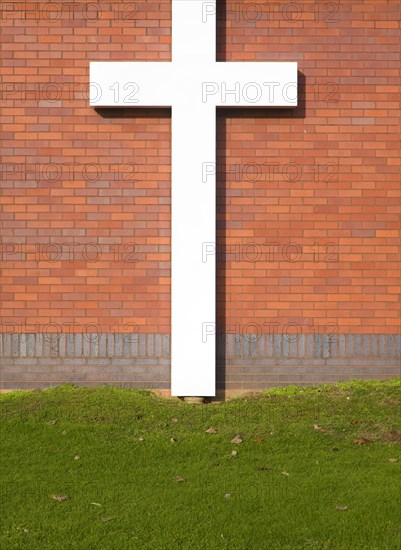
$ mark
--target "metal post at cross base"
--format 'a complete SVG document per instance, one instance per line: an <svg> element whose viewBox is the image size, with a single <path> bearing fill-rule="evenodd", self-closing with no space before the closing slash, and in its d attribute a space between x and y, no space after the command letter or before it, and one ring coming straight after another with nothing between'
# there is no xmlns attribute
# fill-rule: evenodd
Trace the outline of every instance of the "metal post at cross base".
<svg viewBox="0 0 401 550"><path fill-rule="evenodd" d="M172 62L90 62L90 105L97 107L172 107L172 298L171 391L174 396L215 396L215 326L216 276L215 255L204 252L216 244L216 170L209 167L215 165L216 149L216 108L220 106L245 107L295 107L297 103L297 62L216 62L216 0L172 0Z"/></svg>

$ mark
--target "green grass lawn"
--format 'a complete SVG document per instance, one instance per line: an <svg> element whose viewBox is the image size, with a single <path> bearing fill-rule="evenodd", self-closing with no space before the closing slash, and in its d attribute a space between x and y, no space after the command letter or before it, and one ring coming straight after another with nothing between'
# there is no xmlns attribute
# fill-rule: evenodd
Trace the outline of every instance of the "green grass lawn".
<svg viewBox="0 0 401 550"><path fill-rule="evenodd" d="M198 406L155 397L151 392L109 387L81 388L66 386L35 392L17 392L0 395L1 431L1 524L0 547L4 549L175 549L236 549L341 550L368 549L399 550L401 546L401 381L357 382L309 388L287 387L229 401ZM237 434L242 440L241 444L230 442ZM217 433L205 433L212 427Z"/></svg>

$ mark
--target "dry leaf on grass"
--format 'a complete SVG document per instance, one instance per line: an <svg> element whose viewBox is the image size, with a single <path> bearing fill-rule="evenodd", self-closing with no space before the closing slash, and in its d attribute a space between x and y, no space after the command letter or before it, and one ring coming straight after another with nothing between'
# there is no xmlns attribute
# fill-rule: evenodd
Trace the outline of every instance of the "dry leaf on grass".
<svg viewBox="0 0 401 550"><path fill-rule="evenodd" d="M343 511L344 511L348 510L348 506L336 506L336 510Z"/></svg>
<svg viewBox="0 0 401 550"><path fill-rule="evenodd" d="M173 480L177 482L185 482L186 480L186 479L180 476L174 476Z"/></svg>
<svg viewBox="0 0 401 550"><path fill-rule="evenodd" d="M217 430L214 428L212 427L208 429L207 428L206 433L213 434L217 433Z"/></svg>
<svg viewBox="0 0 401 550"><path fill-rule="evenodd" d="M387 459L388 461L389 462L394 463L398 462L398 459L396 458L391 458Z"/></svg>
<svg viewBox="0 0 401 550"><path fill-rule="evenodd" d="M314 429L322 432L326 432L326 430L319 425L318 424L314 424L313 427Z"/></svg>
<svg viewBox="0 0 401 550"><path fill-rule="evenodd" d="M354 443L360 445L364 444L371 443L371 440L364 438L358 438L353 441Z"/></svg>
<svg viewBox="0 0 401 550"><path fill-rule="evenodd" d="M64 501L68 499L68 496L62 495L52 495L52 499L56 501Z"/></svg>
<svg viewBox="0 0 401 550"><path fill-rule="evenodd" d="M236 435L231 441L231 443L238 444L242 443L242 440L240 436L238 435Z"/></svg>

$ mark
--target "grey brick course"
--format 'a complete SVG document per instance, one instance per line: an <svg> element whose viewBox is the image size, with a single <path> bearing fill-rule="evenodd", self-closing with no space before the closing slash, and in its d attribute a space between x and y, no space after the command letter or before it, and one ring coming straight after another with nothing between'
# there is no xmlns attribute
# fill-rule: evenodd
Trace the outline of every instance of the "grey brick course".
<svg viewBox="0 0 401 550"><path fill-rule="evenodd" d="M273 385L304 384L361 378L388 378L401 376L401 335L351 334L294 334L288 335L274 334L218 334L216 343L217 353L217 385L231 390L240 389L262 389ZM43 387L64 383L91 385L98 383L165 389L170 385L170 334L119 334L113 333L73 334L33 334L5 333L0 335L0 387L4 389Z"/></svg>

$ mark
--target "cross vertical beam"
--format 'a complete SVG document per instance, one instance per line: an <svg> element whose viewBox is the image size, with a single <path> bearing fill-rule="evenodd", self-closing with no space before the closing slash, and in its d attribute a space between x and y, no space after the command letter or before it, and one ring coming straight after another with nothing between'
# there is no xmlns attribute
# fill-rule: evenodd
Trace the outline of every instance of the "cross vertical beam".
<svg viewBox="0 0 401 550"><path fill-rule="evenodd" d="M201 89L198 82L191 77L194 69L201 72L204 65L215 61L216 28L214 2L206 2L211 9L206 15L204 2L190 1L174 1L173 5L172 22L172 44L173 62L187 68L180 79L179 100L174 103L172 110L172 306L171 366L172 372L172 395L185 396L215 396L215 334L204 336L203 329L207 323L215 323L216 294L215 256L208 257L208 261L202 261L203 242L215 242L216 198L215 178L211 178L206 184L202 180L202 166L204 162L215 163L216 124L215 105L201 102ZM194 98L198 93L199 99L194 106Z"/></svg>
<svg viewBox="0 0 401 550"><path fill-rule="evenodd" d="M200 63L205 62L209 64L215 60L216 54L216 0L172 0L172 56L173 62L178 64L185 63L195 66Z"/></svg>

